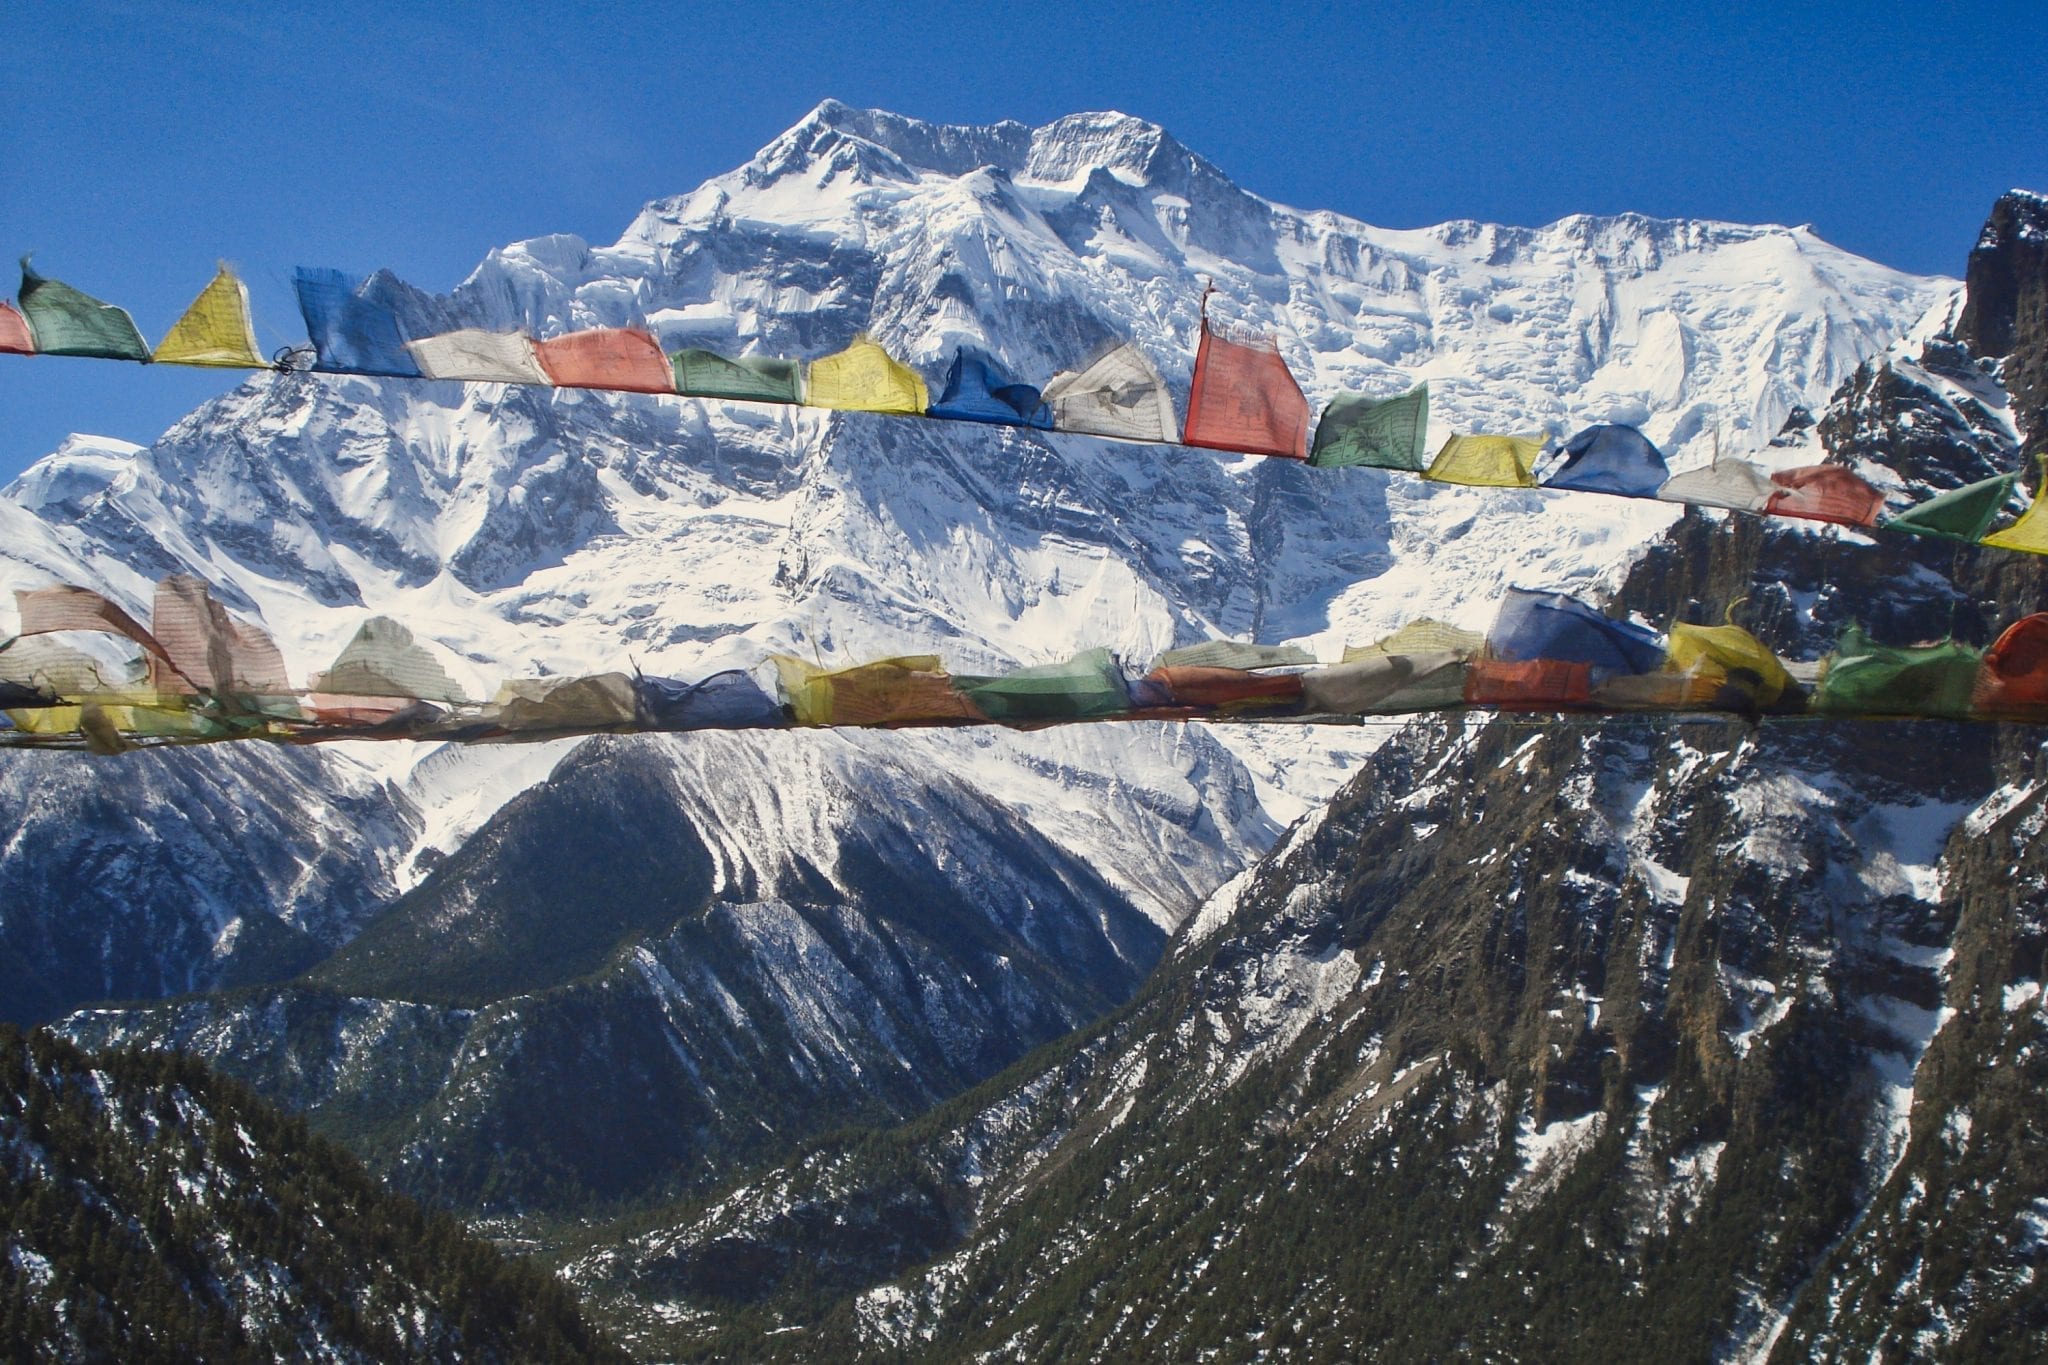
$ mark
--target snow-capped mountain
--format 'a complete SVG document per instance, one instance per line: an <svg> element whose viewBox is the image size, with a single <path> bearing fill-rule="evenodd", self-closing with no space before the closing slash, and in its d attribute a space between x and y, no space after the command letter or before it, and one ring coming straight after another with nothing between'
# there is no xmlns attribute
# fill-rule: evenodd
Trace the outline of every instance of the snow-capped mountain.
<svg viewBox="0 0 2048 1365"><path fill-rule="evenodd" d="M1507 582L1595 591L1676 511L1609 499L1461 490L1198 452L837 413L570 391L264 375L200 409L146 451L77 438L6 490L0 586L82 579L141 606L148 580L177 568L202 575L279 636L299 676L325 664L367 611L390 612L448 648L463 681L624 666L692 675L784 650L831 664L935 647L962 671L1044 661L1102 643L1139 662L1171 644L1217 635L1303 641L1325 652L1373 637L1420 609L1477 626ZM495 251L437 310L452 321L536 330L644 322L669 343L816 356L866 330L929 373L970 342L1038 381L1114 336L1136 339L1184 394L1205 281L1219 314L1272 332L1313 399L1432 383L1434 430L1565 430L1617 413L1637 419L1683 465L1712 448L1761 453L1794 407L1816 407L1864 359L1954 297L1952 282L1903 275L1829 247L1802 228L1577 216L1536 230L1460 222L1399 232L1259 200L1155 126L1117 114L1077 115L1040 127L949 128L826 102L737 171L647 208L609 248L558 235ZM1247 764L1269 814L1283 823L1331 790L1360 740L1238 731L1185 735L1183 762ZM446 852L507 797L547 766L516 755L501 778L410 750L372 755L421 809L422 841ZM1202 881L1218 881L1274 828L1220 810ZM1081 781L1095 742L1042 737L1037 760ZM1007 765L976 762L950 737L897 739L977 778ZM1189 906L1127 882L1163 925ZM1176 783L1172 759L1138 783Z"/></svg>
<svg viewBox="0 0 2048 1365"><path fill-rule="evenodd" d="M55 982L29 1018L94 999L283 977L334 953L332 971L261 1002L201 1002L160 1017L90 1016L81 1037L160 1036L286 1071L294 1096L344 1096L336 1121L397 1168L429 1173L443 1153L495 1134L520 1048L622 1019L677 1055L651 1092L639 1054L552 1051L546 1065L617 1101L706 1104L716 1126L744 1121L736 1094L789 1070L809 1129L919 1106L1042 1043L1138 980L1165 933L1339 784L1386 731L1141 725L1038 732L841 734L630 741L631 761L569 745L466 749L367 745L276 764L226 751L209 777L241 814L194 831L219 863L323 869L195 887L193 848L153 834L150 812L190 807L191 757L159 752L65 770L88 790L44 795L47 825L119 865L121 890L75 920L53 890L0 907L0 937ZM0 587L84 581L140 609L156 576L196 572L277 635L298 677L324 665L370 611L403 619L478 690L504 675L624 668L693 676L783 650L831 665L934 648L961 672L1044 661L1105 643L1139 664L1167 646L1215 636L1301 642L1325 657L1423 612L1480 626L1509 582L1599 594L1682 514L1666 504L1492 490L1062 435L654 396L267 374L202 407L146 450L80 438L30 470L0 498ZM1152 124L1113 114L980 129L946 128L826 103L732 174L648 206L611 247L555 236L503 248L431 310L448 322L535 330L644 322L667 343L816 357L866 331L932 376L966 342L1037 382L1118 337L1144 346L1184 399L1206 284L1216 316L1271 332L1312 399L1431 383L1434 430L1553 431L1615 416L1637 421L1684 466L1722 449L1787 464L1804 456L1768 444L1795 409L1816 408L1864 361L1957 301L1953 281L1906 276L1834 249L1804 229L1579 216L1533 230L1462 222L1400 232L1259 200ZM576 981L511 974L504 999L344 967L365 922L497 926L534 907L519 858L585 836L593 768L630 766L724 871L636 901ZM755 1068L765 1012L716 1013L685 972L702 914L741 926L717 966L767 1002L829 977L843 1009L787 1024L814 1051L855 1022L844 1056L881 1077L893 1052L928 1070L910 1086L844 1087L835 1062ZM601 919L574 887L550 892L530 953L589 948ZM1082 973L990 974L1039 924L1042 942L1085 944ZM998 829L1029 830L1029 855L991 883ZM925 999L881 968L920 956L941 966ZM1000 1047L976 1052L947 1035L965 1020L1000 1021ZM465 876L514 893L482 909L442 868L461 858ZM12 841L0 867L48 855L48 841ZM895 892L860 899L878 856ZM908 914L922 904L949 906L953 928ZM103 820L102 783L131 814ZM239 942L290 946L236 959ZM267 915L287 933L244 934Z"/></svg>

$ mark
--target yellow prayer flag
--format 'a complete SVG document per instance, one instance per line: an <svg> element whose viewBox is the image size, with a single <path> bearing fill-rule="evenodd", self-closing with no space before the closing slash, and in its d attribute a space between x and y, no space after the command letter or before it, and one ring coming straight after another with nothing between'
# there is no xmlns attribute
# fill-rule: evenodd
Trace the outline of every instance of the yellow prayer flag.
<svg viewBox="0 0 2048 1365"><path fill-rule="evenodd" d="M888 355L885 349L862 334L842 352L809 363L803 401L808 406L846 410L922 414L929 405L928 389L920 376Z"/></svg>
<svg viewBox="0 0 2048 1365"><path fill-rule="evenodd" d="M246 288L224 263L214 277L154 350L152 358L157 363L239 368L264 368L265 360L259 355L251 321Z"/></svg>
<svg viewBox="0 0 2048 1365"><path fill-rule="evenodd" d="M1446 442L1425 474L1425 478L1435 481L1477 486L1512 487L1535 487L1533 471L1543 445L1542 436L1533 434L1527 436L1453 435Z"/></svg>
<svg viewBox="0 0 2048 1365"><path fill-rule="evenodd" d="M2039 554L2048 554L2048 498L2041 495L2048 490L2048 482L2044 482L2032 502L2013 524L1982 538L1981 544ZM2044 471L2044 479L2048 479L2048 451L2040 456Z"/></svg>
<svg viewBox="0 0 2048 1365"><path fill-rule="evenodd" d="M1738 678L1754 678L1753 690L1757 703L1766 707L1776 703L1793 681L1776 655L1745 629L1732 623L1711 627L1674 622L1669 631L1666 666L1669 671L1707 678L1718 684Z"/></svg>

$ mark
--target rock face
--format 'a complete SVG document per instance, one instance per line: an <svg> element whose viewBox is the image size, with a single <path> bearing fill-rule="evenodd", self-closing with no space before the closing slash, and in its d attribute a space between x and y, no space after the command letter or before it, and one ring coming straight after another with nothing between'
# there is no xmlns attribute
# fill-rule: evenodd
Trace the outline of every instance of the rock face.
<svg viewBox="0 0 2048 1365"><path fill-rule="evenodd" d="M871 753L777 763L774 780L802 772L802 786L786 792L746 771L754 746L716 735L658 744L609 739L577 749L547 781L508 803L475 837L298 984L139 1010L84 1011L65 1026L79 1041L175 1047L200 1054L352 1142L403 1188L474 1213L560 1212L684 1191L834 1127L910 1116L1121 1003L1155 961L1164 935L1092 870L959 782L934 781Z"/></svg>
<svg viewBox="0 0 2048 1365"><path fill-rule="evenodd" d="M2030 447L2048 439L2048 335L2048 197L2016 189L1998 200L1969 259L1966 286L1967 300L1955 327L1957 336L1980 356L2005 360L2004 377Z"/></svg>
<svg viewBox="0 0 2048 1365"><path fill-rule="evenodd" d="M128 756L114 772L67 754L12 753L0 760L0 811L5 811L6 853L0 856L0 1020L25 1023L48 1019L86 1000L150 998L288 977L312 965L344 942L396 892L394 875L419 823L410 802L380 779L349 764L296 751L270 749L247 754L154 752Z"/></svg>
<svg viewBox="0 0 2048 1365"><path fill-rule="evenodd" d="M0 1024L0 1264L0 1338L22 1359L624 1360L623 1353L590 1328L560 1284L379 1185L348 1155L191 1059L159 1053L88 1056L42 1032L28 1036Z"/></svg>
<svg viewBox="0 0 2048 1365"><path fill-rule="evenodd" d="M2041 1230L2048 1176L2037 1150L2048 1042L2040 1001L2048 891L2036 830L2048 818L2039 748L1937 727L1847 727L1811 735L1711 725L1671 733L1527 728L1423 726L1378 752L1357 780L1185 928L1136 1006L984 1091L880 1142L834 1144L666 1219L662 1232L598 1236L570 1273L647 1350L691 1345L754 1358L992 1352L1037 1360L1268 1349L1344 1358L1616 1358L1662 1349L1685 1355L1859 1358L1890 1342L1940 1356L2027 1357L2048 1342Z"/></svg>

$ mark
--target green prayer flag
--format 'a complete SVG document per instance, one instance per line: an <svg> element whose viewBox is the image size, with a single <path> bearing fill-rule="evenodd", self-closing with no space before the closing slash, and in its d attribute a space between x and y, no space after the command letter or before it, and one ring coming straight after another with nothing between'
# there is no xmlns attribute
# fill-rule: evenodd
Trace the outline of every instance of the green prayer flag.
<svg viewBox="0 0 2048 1365"><path fill-rule="evenodd" d="M39 353L147 362L151 351L126 311L85 294L61 282L39 276L31 269L29 257L23 257L19 303L33 330Z"/></svg>
<svg viewBox="0 0 2048 1365"><path fill-rule="evenodd" d="M686 396L795 404L802 401L800 364L794 360L752 356L730 359L708 350L691 348L671 354L676 390Z"/></svg>
<svg viewBox="0 0 2048 1365"><path fill-rule="evenodd" d="M957 676L954 683L985 715L994 720L1047 720L1111 715L1130 710L1128 685L1109 650L1097 647L1062 663L1024 668L1000 677Z"/></svg>
<svg viewBox="0 0 2048 1365"><path fill-rule="evenodd" d="M1880 523L1880 528L1971 543L1980 541L2007 502L2017 475L2008 473L1963 486L1943 493Z"/></svg>
<svg viewBox="0 0 2048 1365"><path fill-rule="evenodd" d="M1982 652L1951 641L1924 647L1894 647L1875 644L1854 625L1844 632L1836 653L1827 660L1812 707L1819 713L1919 717L1960 717L1969 715Z"/></svg>
<svg viewBox="0 0 2048 1365"><path fill-rule="evenodd" d="M1428 422L1428 389L1426 383L1401 396L1377 400L1355 395L1338 395L1326 406L1317 427L1309 464L1320 467L1365 466L1416 471L1427 468L1425 439Z"/></svg>

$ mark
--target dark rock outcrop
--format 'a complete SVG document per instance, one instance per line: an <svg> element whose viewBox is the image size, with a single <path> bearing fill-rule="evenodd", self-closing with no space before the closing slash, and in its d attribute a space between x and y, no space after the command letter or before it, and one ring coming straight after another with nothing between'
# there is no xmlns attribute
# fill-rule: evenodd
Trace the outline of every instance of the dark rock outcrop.
<svg viewBox="0 0 2048 1365"><path fill-rule="evenodd" d="M2020 430L2030 449L2048 439L2048 197L2016 189L1999 198L1969 259L1967 278L1968 299L1955 327L1956 336L1979 356L2005 359L2004 380L2014 399Z"/></svg>

